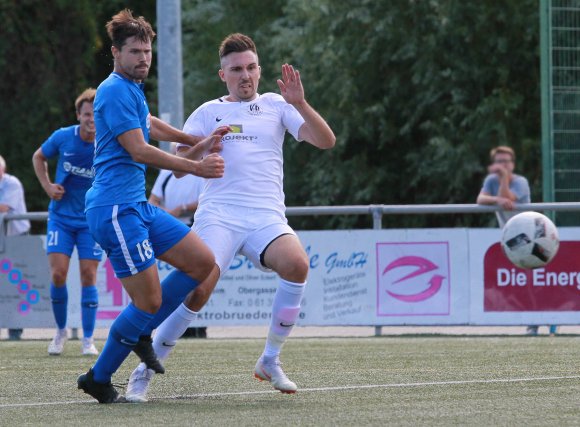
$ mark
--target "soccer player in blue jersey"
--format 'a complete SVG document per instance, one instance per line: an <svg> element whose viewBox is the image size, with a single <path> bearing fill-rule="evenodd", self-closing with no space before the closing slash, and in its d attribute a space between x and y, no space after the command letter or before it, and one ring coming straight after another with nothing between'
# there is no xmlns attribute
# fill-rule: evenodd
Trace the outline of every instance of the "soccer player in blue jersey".
<svg viewBox="0 0 580 427"><path fill-rule="evenodd" d="M224 172L224 159L215 152L198 161L177 157L148 144L149 139L173 141L197 147L203 151L219 143L227 129L218 130L205 139L190 136L150 115L143 89L143 80L147 77L152 59L152 42L155 35L151 26L143 17L134 18L130 10L124 10L113 16L106 26L108 34L112 41L114 71L97 89L94 105L96 140L94 164L95 176L93 184L86 194L85 209L90 231L106 253L117 275L132 301L111 325L108 338L100 355L93 367L77 379L78 387L102 403L118 402L118 394L111 382L111 377L131 351L135 351L147 365L162 374L163 369L155 358L151 344L150 331L182 302L186 294L209 275L214 265L214 257L208 247L184 224L160 208L148 204L145 194L145 165L211 178L222 177ZM165 261L177 269L160 285L155 257ZM147 342L140 341L148 335Z"/></svg>
<svg viewBox="0 0 580 427"><path fill-rule="evenodd" d="M85 193L91 186L93 179L93 159L95 132L93 105L96 89L89 88L82 92L75 101L75 108L79 124L59 129L52 134L33 155L33 165L37 178L50 199L47 232L47 250L51 273L51 283L50 292L53 312L57 326L56 334L48 347L48 354L53 355L61 355L67 339L67 321L68 293L66 283L72 252L76 244L79 259L82 290L81 295L81 313L83 330L82 355L98 355L93 338L98 302L98 293L96 287L96 271L103 252L90 234L84 212ZM58 157L54 182L50 180L47 159Z"/></svg>

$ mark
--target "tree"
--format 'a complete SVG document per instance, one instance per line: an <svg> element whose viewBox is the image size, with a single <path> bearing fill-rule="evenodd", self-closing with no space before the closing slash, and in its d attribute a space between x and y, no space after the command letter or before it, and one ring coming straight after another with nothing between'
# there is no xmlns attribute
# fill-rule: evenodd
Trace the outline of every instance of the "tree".
<svg viewBox="0 0 580 427"><path fill-rule="evenodd" d="M310 103L326 117L338 136L337 148L321 153L306 144L287 143L285 147L285 189L288 205L399 204L434 203L473 203L480 188L491 147L500 144L512 145L519 154L521 168L531 179L536 201L540 190L540 113L537 3L531 0L504 3L443 0L422 1L406 0L383 2L368 0L289 0L281 5L245 2L238 9L231 9L234 3L224 0L209 3L188 2L187 22L192 22L190 37L184 39L184 51L191 55L197 71L186 75L186 87L195 88L195 103L221 95L223 88L215 76L215 66L210 70L203 64L216 63L215 52L207 57L207 46L216 46L229 31L246 32L257 40L263 73L261 91L278 89L272 84L283 61L291 62L300 69ZM428 216L391 217L385 222L399 226L465 225L486 223L490 217L456 216L443 218ZM333 217L292 219L298 227L368 226L369 218Z"/></svg>
<svg viewBox="0 0 580 427"><path fill-rule="evenodd" d="M217 76L218 62L217 49L221 40L231 32L245 32L256 40L262 68L261 92L278 91L276 82L282 62L293 63L301 70L308 100L327 119L339 138L336 148L323 152L289 139L285 147L285 189L288 205L415 204L420 203L473 203L480 188L491 147L501 144L512 145L518 154L518 167L531 181L534 201L541 201L539 38L538 6L535 0L521 0L510 2L464 2L456 0L395 0L391 1L353 0L276 0L265 2L246 0L182 0L185 116L203 102L224 94L225 88ZM0 109L0 154L4 155L12 171L24 181L30 210L45 210L48 201L34 177L30 163L32 152L56 127L75 122L72 104L75 94L88 85L96 86L112 69L109 42L104 31L105 22L124 6L154 22L155 2L66 0L0 0L0 17L3 23L0 40L0 95L4 101ZM390 217L384 221L390 226L482 225L490 221L491 216L426 216ZM294 227L369 227L369 218L345 217L291 218ZM155 113L156 84L153 69L146 85L150 105Z"/></svg>
<svg viewBox="0 0 580 427"><path fill-rule="evenodd" d="M110 1L105 4L84 0L59 0L48 2L37 0L0 0L0 19L2 23L0 42L0 68L2 75L0 82L0 96L3 101L0 110L0 153L7 161L9 172L19 177L24 184L28 211L46 211L49 200L36 179L31 164L32 155L41 143L57 128L75 123L74 100L81 91L90 86L95 87L113 70L109 43L104 26L113 14L132 3L136 5L135 12L155 18L155 2L151 0L138 2ZM35 223L35 229L43 226L39 223Z"/></svg>
<svg viewBox="0 0 580 427"><path fill-rule="evenodd" d="M353 1L337 2L290 0L284 10L287 14L272 26L277 35L269 40L276 56L290 58L301 67L308 93L316 94L316 105L328 119L338 135L338 146L330 156L289 145L294 162L287 162L289 204L305 201L309 204L362 204L473 203L481 185L490 148L498 144L512 145L524 160L524 172L532 179L536 201L540 190L540 101L539 96L538 9L535 1L520 1L511 3L401 0L395 2ZM441 225L450 221L435 216L391 217L388 223L406 226ZM452 225L480 224L488 218L463 216L452 218ZM339 224L354 225L362 224L351 219L334 220Z"/></svg>

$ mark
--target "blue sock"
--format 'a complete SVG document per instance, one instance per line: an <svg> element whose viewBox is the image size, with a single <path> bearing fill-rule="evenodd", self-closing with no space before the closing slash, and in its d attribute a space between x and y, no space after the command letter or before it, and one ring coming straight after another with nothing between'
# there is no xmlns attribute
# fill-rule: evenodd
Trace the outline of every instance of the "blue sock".
<svg viewBox="0 0 580 427"><path fill-rule="evenodd" d="M153 319L154 315L141 310L131 303L125 308L113 323L110 329L108 337L104 347L93 368L95 382L108 383L113 375L132 350L137 343L144 327Z"/></svg>
<svg viewBox="0 0 580 427"><path fill-rule="evenodd" d="M60 287L56 287L51 281L50 294L51 300L54 317L57 325L59 329L65 329L67 322L68 293L66 285Z"/></svg>
<svg viewBox="0 0 580 427"><path fill-rule="evenodd" d="M178 270L173 270L163 281L161 285L162 289L162 305L149 325L143 330L142 335L151 335L152 331L160 325L184 300L188 293L197 287L199 283L186 274Z"/></svg>
<svg viewBox="0 0 580 427"><path fill-rule="evenodd" d="M81 294L81 313L83 332L83 337L88 338L92 337L94 331L97 312L98 304L98 292L96 286L92 285L87 287L82 287Z"/></svg>

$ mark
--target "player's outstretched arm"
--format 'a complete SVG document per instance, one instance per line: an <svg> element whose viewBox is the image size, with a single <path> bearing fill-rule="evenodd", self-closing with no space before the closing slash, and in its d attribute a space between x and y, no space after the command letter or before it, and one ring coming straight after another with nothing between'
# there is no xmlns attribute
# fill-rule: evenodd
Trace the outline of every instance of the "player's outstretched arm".
<svg viewBox="0 0 580 427"><path fill-rule="evenodd" d="M175 142L193 146L203 139L203 138L187 134L178 129L177 129L154 116L151 116L151 123L150 134L151 138L157 141L162 141Z"/></svg>
<svg viewBox="0 0 580 427"><path fill-rule="evenodd" d="M305 123L301 127L299 131L299 139L304 140L317 147L323 149L332 148L335 144L336 138L332 130L321 116L305 100L303 85L302 85L299 71L294 69L292 65L284 64L282 67L282 79L278 79L277 81L281 94L288 103L294 106L304 119Z"/></svg>
<svg viewBox="0 0 580 427"><path fill-rule="evenodd" d="M182 146L177 148L177 156L192 160L200 160L205 155L213 153L220 153L223 147L221 140L224 135L232 131L229 126L221 126L214 130L210 136L200 140L194 147L186 147ZM186 174L174 171L175 177L180 178Z"/></svg>
<svg viewBox="0 0 580 427"><path fill-rule="evenodd" d="M170 154L146 143L141 128L136 128L123 133L117 138L119 142L135 162L141 163L161 169L166 169L185 173L189 173L206 178L219 178L223 176L224 170L224 162L222 157L215 153L208 156L201 161L194 161Z"/></svg>

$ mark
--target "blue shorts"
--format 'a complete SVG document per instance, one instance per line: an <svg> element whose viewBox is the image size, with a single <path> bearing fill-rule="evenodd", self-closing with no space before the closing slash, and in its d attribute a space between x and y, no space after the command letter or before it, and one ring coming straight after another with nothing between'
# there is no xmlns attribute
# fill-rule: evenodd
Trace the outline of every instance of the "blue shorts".
<svg viewBox="0 0 580 427"><path fill-rule="evenodd" d="M62 253L71 257L75 244L77 248L79 259L101 260L103 251L97 242L93 238L89 230L88 225L80 226L69 223L63 218L59 219L54 215L50 215L47 225L47 253Z"/></svg>
<svg viewBox="0 0 580 427"><path fill-rule="evenodd" d="M121 278L131 276L148 268L155 263L155 258L161 255L184 238L191 231L187 226L163 210L146 202L140 202L108 206L95 207L87 210L86 215L89 228L93 236L107 254L117 277Z"/></svg>

